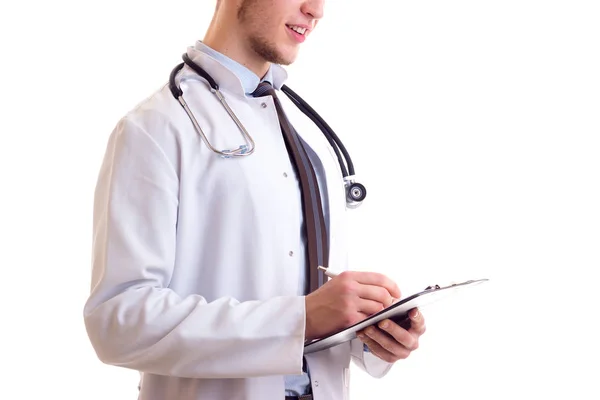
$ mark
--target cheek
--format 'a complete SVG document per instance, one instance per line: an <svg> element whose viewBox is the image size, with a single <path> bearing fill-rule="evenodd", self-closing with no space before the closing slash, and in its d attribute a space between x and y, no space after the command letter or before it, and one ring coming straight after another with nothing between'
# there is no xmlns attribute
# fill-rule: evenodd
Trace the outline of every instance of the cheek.
<svg viewBox="0 0 600 400"><path fill-rule="evenodd" d="M269 12L260 11L255 17L252 26L252 32L266 39L272 39L276 35L281 34L281 27L279 23L273 18L269 18Z"/></svg>

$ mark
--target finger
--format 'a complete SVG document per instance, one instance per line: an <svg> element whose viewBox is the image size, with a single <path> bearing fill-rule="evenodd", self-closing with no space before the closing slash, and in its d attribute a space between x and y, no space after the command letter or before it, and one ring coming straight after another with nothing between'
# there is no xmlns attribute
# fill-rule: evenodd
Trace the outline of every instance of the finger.
<svg viewBox="0 0 600 400"><path fill-rule="evenodd" d="M346 271L342 273L341 272L340 276L346 276L364 285L369 285L382 287L386 289L391 297L396 298L400 298L401 296L400 290L395 282L386 276L382 274L373 272L351 271Z"/></svg>
<svg viewBox="0 0 600 400"><path fill-rule="evenodd" d="M399 359L407 358L410 354L410 350L396 342L395 340L384 332L374 326L364 329L363 339L361 339L369 348L373 352L379 357L389 362L393 362Z"/></svg>
<svg viewBox="0 0 600 400"><path fill-rule="evenodd" d="M368 316L370 316L379 312L384 309L384 305L378 301L371 300L360 298L357 302L357 311L361 312Z"/></svg>
<svg viewBox="0 0 600 400"><path fill-rule="evenodd" d="M366 330L361 330L363 331L357 332L358 339L359 338L363 344L367 346L369 351L380 358L387 357L391 355L388 351L381 347L378 343L368 336L366 334Z"/></svg>
<svg viewBox="0 0 600 400"><path fill-rule="evenodd" d="M386 332L379 329L375 326L371 326L365 329L365 333L368 337L374 341L387 351L393 354L399 353L401 351L406 350L406 348L398 343L395 339L386 333Z"/></svg>
<svg viewBox="0 0 600 400"><path fill-rule="evenodd" d="M410 319L407 314L404 318L391 318L392 321L399 325L403 328L407 330L409 330L411 326L411 319Z"/></svg>
<svg viewBox="0 0 600 400"><path fill-rule="evenodd" d="M373 285L358 284L356 293L361 299L376 302L383 308L387 307L391 305L394 299L386 289L382 287Z"/></svg>
<svg viewBox="0 0 600 400"><path fill-rule="evenodd" d="M388 319L386 319L379 322L378 327L394 339L398 343L407 349L411 351L417 349L419 344L418 341L418 335L410 331L405 329L399 325Z"/></svg>
<svg viewBox="0 0 600 400"><path fill-rule="evenodd" d="M383 348L376 342L368 338L365 343L372 354L385 361L389 363L394 363L400 357L397 357L393 354ZM408 354L406 357L402 357L404 358L408 357Z"/></svg>
<svg viewBox="0 0 600 400"><path fill-rule="evenodd" d="M416 308L409 311L409 317L411 322L409 331L414 334L420 336L425 333L426 329L425 322L424 318L421 312Z"/></svg>

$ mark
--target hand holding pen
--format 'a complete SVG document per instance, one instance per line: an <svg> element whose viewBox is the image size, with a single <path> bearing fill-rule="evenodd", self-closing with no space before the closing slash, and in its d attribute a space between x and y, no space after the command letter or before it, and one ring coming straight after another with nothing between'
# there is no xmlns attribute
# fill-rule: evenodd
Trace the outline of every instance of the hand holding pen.
<svg viewBox="0 0 600 400"><path fill-rule="evenodd" d="M333 278L339 275L339 273L328 269L322 266L318 266L318 269L324 271L325 275L329 276L327 277ZM400 299L398 298L400 297L396 298L392 297L392 304Z"/></svg>
<svg viewBox="0 0 600 400"><path fill-rule="evenodd" d="M319 266L331 280L316 291L306 297L307 315L307 332L319 332L313 330L315 322L320 320L320 328L325 330L338 321L331 312L338 314L342 322L342 329L355 324L380 311L400 298L400 291L395 283L385 276L377 273L347 271L337 273L326 268ZM418 348L419 338L425 331L425 320L417 308L410 310L408 317L411 322L407 325L400 325L393 321L385 319L374 325L357 332L357 336L366 346L372 354L385 361L392 363L400 359L407 358L411 353ZM337 303L331 295L338 296ZM326 333L316 337L323 337Z"/></svg>
<svg viewBox="0 0 600 400"><path fill-rule="evenodd" d="M400 298L400 290L394 282L383 274L372 272L346 271L336 274L327 270L326 272L332 279L310 294L306 296L306 325L305 340L312 340L346 328L359 322L391 305L395 298Z"/></svg>

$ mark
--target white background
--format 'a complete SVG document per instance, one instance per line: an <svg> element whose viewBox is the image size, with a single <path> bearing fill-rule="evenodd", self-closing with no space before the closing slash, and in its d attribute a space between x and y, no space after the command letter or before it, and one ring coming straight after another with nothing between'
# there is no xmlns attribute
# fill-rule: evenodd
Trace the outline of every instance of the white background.
<svg viewBox="0 0 600 400"><path fill-rule="evenodd" d="M365 204L353 214L352 268L384 272L396 279L406 295L427 285L489 277L489 284L423 311L429 324L420 349L396 366L384 380L376 381L354 368L351 385L352 399L394 398L453 399L600 398L597 384L600 335L596 278L600 260L600 9L597 1L471 0L389 1L328 0L325 19L303 47L298 62L290 69L289 85L317 109L343 139L353 157L358 175L370 193ZM107 138L117 120L139 101L161 86L187 46L202 38L213 12L214 0L3 2L0 9L1 70L0 154L2 191L0 213L2 284L0 346L3 371L2 398L29 399L49 397L124 400L136 398L137 373L100 364L87 340L81 311L89 289L92 201L96 177Z"/></svg>

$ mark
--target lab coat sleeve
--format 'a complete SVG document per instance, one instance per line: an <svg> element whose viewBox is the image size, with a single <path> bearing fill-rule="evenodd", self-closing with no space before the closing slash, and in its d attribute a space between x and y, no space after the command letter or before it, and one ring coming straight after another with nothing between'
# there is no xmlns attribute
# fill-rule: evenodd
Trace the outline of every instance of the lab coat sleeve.
<svg viewBox="0 0 600 400"><path fill-rule="evenodd" d="M305 327L305 300L302 296L277 297L262 301L238 301L233 298L221 298L208 302L200 293L183 296L169 289L175 258L179 179L177 170L155 139L134 122L124 117L110 136L98 178L94 202L92 280L91 292L84 308L84 322L91 343L99 359L104 363L155 374L191 378L238 378L269 375L301 374Z"/></svg>
<svg viewBox="0 0 600 400"><path fill-rule="evenodd" d="M389 363L377 357L370 352L364 351L363 342L356 338L351 341L351 357L355 365L356 365L362 370L375 378L383 378L391 369L394 363Z"/></svg>

